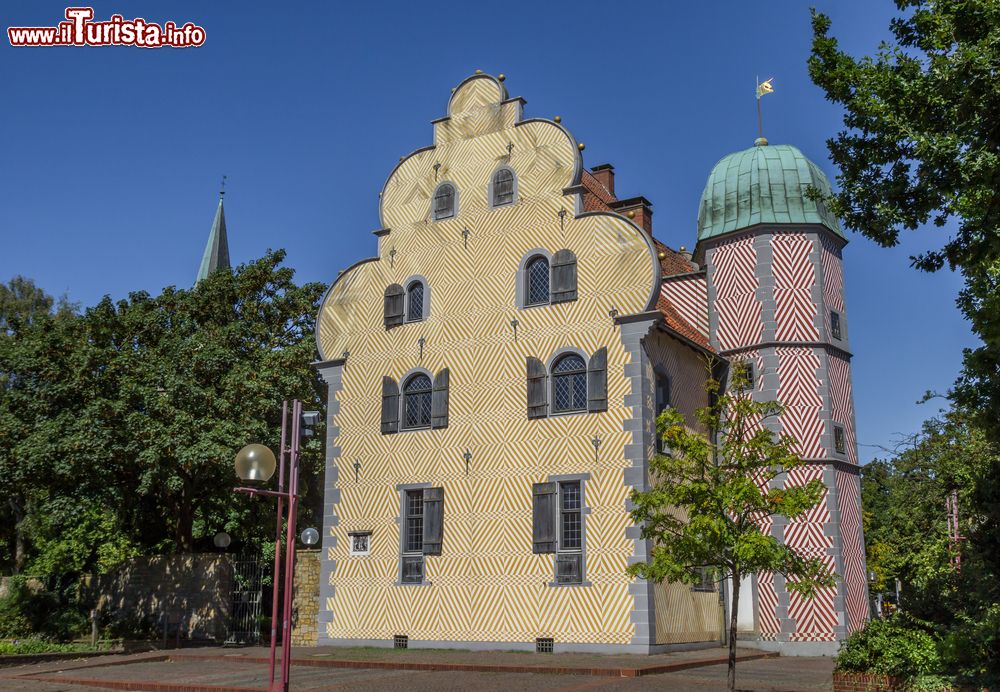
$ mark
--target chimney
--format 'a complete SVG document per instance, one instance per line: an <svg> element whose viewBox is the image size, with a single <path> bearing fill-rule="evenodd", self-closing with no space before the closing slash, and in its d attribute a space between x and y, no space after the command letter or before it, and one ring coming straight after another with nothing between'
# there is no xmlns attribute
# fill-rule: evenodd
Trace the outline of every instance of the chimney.
<svg viewBox="0 0 1000 692"><path fill-rule="evenodd" d="M618 213L624 215L637 225L642 228L652 236L652 203L643 196L610 202L609 206Z"/></svg>
<svg viewBox="0 0 1000 692"><path fill-rule="evenodd" d="M614 167L610 164L601 164L592 168L591 171L594 177L614 196L615 195L614 178Z"/></svg>

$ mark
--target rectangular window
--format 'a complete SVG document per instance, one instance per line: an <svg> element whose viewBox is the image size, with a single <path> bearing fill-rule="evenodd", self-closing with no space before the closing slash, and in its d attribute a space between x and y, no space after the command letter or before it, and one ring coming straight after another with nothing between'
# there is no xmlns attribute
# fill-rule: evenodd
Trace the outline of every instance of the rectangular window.
<svg viewBox="0 0 1000 692"><path fill-rule="evenodd" d="M741 388L744 391L752 391L755 387L755 374L753 361L748 360L734 362L734 376L746 379Z"/></svg>
<svg viewBox="0 0 1000 692"><path fill-rule="evenodd" d="M559 488L559 541L555 564L556 584L579 584L583 581L582 572L583 527L582 522L582 496L581 481L560 481Z"/></svg>
<svg viewBox="0 0 1000 692"><path fill-rule="evenodd" d="M716 586L713 573L711 568L703 567L699 569L700 577L700 581L692 587L692 590L698 592L716 592Z"/></svg>
<svg viewBox="0 0 1000 692"><path fill-rule="evenodd" d="M371 532L352 532L348 534L349 540L350 554L353 555L361 556L370 554L370 542Z"/></svg>
<svg viewBox="0 0 1000 692"><path fill-rule="evenodd" d="M404 553L421 553L423 546L423 490L412 490L406 492L406 535Z"/></svg>
<svg viewBox="0 0 1000 692"><path fill-rule="evenodd" d="M404 500L404 526L401 577L401 583L422 583L424 566L423 549L423 536L424 522L423 507L424 501L422 489L405 491Z"/></svg>
<svg viewBox="0 0 1000 692"><path fill-rule="evenodd" d="M839 426L834 426L834 439L835 451L840 454L845 454L846 452L845 432L843 427Z"/></svg>
<svg viewBox="0 0 1000 692"><path fill-rule="evenodd" d="M670 380L668 376L657 372L655 382L655 413L656 419L665 410L671 406ZM656 449L663 454L669 451L662 438L657 432L657 442Z"/></svg>
<svg viewBox="0 0 1000 692"><path fill-rule="evenodd" d="M833 339L840 340L842 339L840 316L838 312L830 310L830 315L831 334Z"/></svg>

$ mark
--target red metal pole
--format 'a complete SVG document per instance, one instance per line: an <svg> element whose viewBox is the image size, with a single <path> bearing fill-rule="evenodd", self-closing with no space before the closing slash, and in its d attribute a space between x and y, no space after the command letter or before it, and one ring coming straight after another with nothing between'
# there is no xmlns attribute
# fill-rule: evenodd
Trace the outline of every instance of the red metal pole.
<svg viewBox="0 0 1000 692"><path fill-rule="evenodd" d="M275 542L275 558L273 579L271 630L269 662L269 690L275 689L275 681L276 646L279 592L279 587L281 576L281 537L283 506L283 498L278 496ZM286 442L286 430L288 402L284 400L282 408L282 417L281 434L278 463L279 469L278 489L279 493L284 493Z"/></svg>
<svg viewBox="0 0 1000 692"><path fill-rule="evenodd" d="M283 649L282 664L282 692L288 692L290 680L291 642L291 624L294 583L295 537L297 510L299 451L301 413L302 405L299 400L293 400L291 427L291 447L289 457L288 516L286 540L286 548L285 583L282 645Z"/></svg>

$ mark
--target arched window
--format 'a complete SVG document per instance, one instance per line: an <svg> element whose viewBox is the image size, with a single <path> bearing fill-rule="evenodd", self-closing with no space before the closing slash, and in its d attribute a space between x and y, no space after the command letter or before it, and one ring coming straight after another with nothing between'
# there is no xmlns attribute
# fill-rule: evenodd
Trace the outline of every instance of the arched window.
<svg viewBox="0 0 1000 692"><path fill-rule="evenodd" d="M536 305L549 303L549 262L544 256L537 256L529 261L525 269L526 287L526 305Z"/></svg>
<svg viewBox="0 0 1000 692"><path fill-rule="evenodd" d="M575 354L566 354L555 362L552 368L553 406L553 411L557 413L587 410L588 405L587 392L587 367L583 358Z"/></svg>
<svg viewBox="0 0 1000 692"><path fill-rule="evenodd" d="M514 203L514 174L509 168L501 168L494 173L492 184L492 205L495 207Z"/></svg>
<svg viewBox="0 0 1000 692"><path fill-rule="evenodd" d="M403 386L403 428L426 428L431 426L432 394L432 382L426 374L418 373L410 377Z"/></svg>
<svg viewBox="0 0 1000 692"><path fill-rule="evenodd" d="M443 183L436 189L433 200L433 216L435 220L450 218L455 216L456 204L456 191L454 186L450 183Z"/></svg>
<svg viewBox="0 0 1000 692"><path fill-rule="evenodd" d="M424 286L421 281L417 280L409 284L407 291L407 299L406 320L410 322L423 320L424 314Z"/></svg>

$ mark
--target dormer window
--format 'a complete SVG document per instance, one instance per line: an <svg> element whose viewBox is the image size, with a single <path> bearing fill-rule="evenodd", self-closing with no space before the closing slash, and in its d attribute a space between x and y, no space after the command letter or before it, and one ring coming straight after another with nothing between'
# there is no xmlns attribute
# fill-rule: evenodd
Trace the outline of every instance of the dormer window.
<svg viewBox="0 0 1000 692"><path fill-rule="evenodd" d="M508 205L513 203L515 198L515 179L513 171L508 168L501 168L494 173L492 181L491 192L491 202L493 207Z"/></svg>
<svg viewBox="0 0 1000 692"><path fill-rule="evenodd" d="M529 261L526 268L526 305L549 304L549 264L547 258L543 256L537 256Z"/></svg>
<svg viewBox="0 0 1000 692"><path fill-rule="evenodd" d="M457 195L455 186L450 183L442 183L435 191L433 199L433 216L435 220L451 218L456 215L456 201Z"/></svg>

